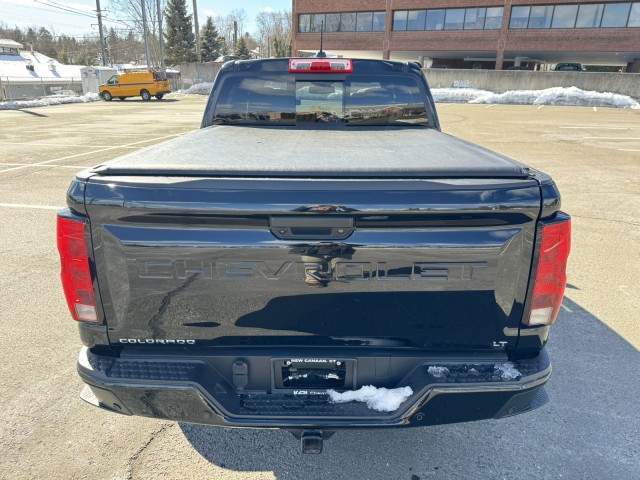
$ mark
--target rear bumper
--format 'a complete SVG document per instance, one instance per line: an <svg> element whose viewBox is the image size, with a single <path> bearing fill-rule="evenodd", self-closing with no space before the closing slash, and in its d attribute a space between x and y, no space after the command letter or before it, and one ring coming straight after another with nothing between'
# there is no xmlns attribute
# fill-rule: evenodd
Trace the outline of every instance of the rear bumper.
<svg viewBox="0 0 640 480"><path fill-rule="evenodd" d="M410 386L414 392L395 412L377 412L358 402L334 404L321 391L273 392L235 388L205 357L195 358L137 356L124 358L97 355L83 347L78 358L78 372L87 385L81 396L91 404L118 413L221 426L298 429L305 428L328 429L378 427L409 427L462 422L511 416L533 410L549 401L543 387L552 372L546 351L542 350L538 357L511 363L506 372L500 370L501 363L462 361L458 359L429 358L412 369L397 386ZM428 370L433 366L445 368L448 374L435 376ZM517 370L517 377L510 368Z"/></svg>

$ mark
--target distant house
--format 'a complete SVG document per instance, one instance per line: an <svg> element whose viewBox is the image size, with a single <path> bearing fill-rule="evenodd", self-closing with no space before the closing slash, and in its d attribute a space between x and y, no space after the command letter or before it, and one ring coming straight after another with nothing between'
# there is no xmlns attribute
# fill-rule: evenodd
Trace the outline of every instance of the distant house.
<svg viewBox="0 0 640 480"><path fill-rule="evenodd" d="M68 94L72 91L76 93L82 93L81 65L65 65L45 55L36 52L23 50L23 45L12 40L0 39L0 101L31 99L64 93Z"/></svg>

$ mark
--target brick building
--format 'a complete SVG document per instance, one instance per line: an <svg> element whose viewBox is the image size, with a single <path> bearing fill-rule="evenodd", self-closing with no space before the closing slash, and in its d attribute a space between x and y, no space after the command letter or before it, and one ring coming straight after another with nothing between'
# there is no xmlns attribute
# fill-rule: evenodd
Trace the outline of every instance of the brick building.
<svg viewBox="0 0 640 480"><path fill-rule="evenodd" d="M551 64L563 62L576 62L587 64L626 66L628 72L640 72L640 2L555 0L322 0L293 0L293 52L316 52L320 44L320 30L324 27L324 51L347 57L384 58L421 61L425 66L457 68L477 68L504 69L514 65Z"/></svg>

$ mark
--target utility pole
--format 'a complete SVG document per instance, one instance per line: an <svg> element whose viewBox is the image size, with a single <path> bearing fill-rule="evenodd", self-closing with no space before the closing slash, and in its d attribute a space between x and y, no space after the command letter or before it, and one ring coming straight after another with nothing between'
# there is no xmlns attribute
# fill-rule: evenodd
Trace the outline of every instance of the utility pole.
<svg viewBox="0 0 640 480"><path fill-rule="evenodd" d="M162 24L162 16L161 5L160 0L156 0L157 10L158 21L159 35L159 46L160 62L160 66L163 71L165 70L165 63L163 49L164 44Z"/></svg>
<svg viewBox="0 0 640 480"><path fill-rule="evenodd" d="M150 55L148 43L148 36L146 16L146 5L145 7L146 0L141 0L142 17L143 27L143 34L145 47L146 63L147 67L150 68Z"/></svg>
<svg viewBox="0 0 640 480"><path fill-rule="evenodd" d="M100 43L101 59L101 65L106 66L105 42L104 38L102 21L102 17L100 4L100 0L96 0L96 8L97 18L99 30Z"/></svg>
<svg viewBox="0 0 640 480"><path fill-rule="evenodd" d="M233 25L233 47L234 51L235 51L237 44L237 39L238 27L237 22L238 21L234 20Z"/></svg>
<svg viewBox="0 0 640 480"><path fill-rule="evenodd" d="M200 46L200 36L198 19L197 6L197 0L193 0L194 22L195 31L196 51L197 61L200 62L202 61Z"/></svg>

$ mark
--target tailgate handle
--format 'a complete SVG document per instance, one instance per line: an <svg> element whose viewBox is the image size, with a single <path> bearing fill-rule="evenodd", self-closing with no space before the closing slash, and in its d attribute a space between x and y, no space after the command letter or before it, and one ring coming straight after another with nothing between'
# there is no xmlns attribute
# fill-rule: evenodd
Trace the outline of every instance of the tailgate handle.
<svg viewBox="0 0 640 480"><path fill-rule="evenodd" d="M349 237L354 232L354 222L352 217L335 216L327 215L310 215L306 216L270 216L270 229L273 235L281 239L301 239L320 240L324 239L339 240Z"/></svg>

